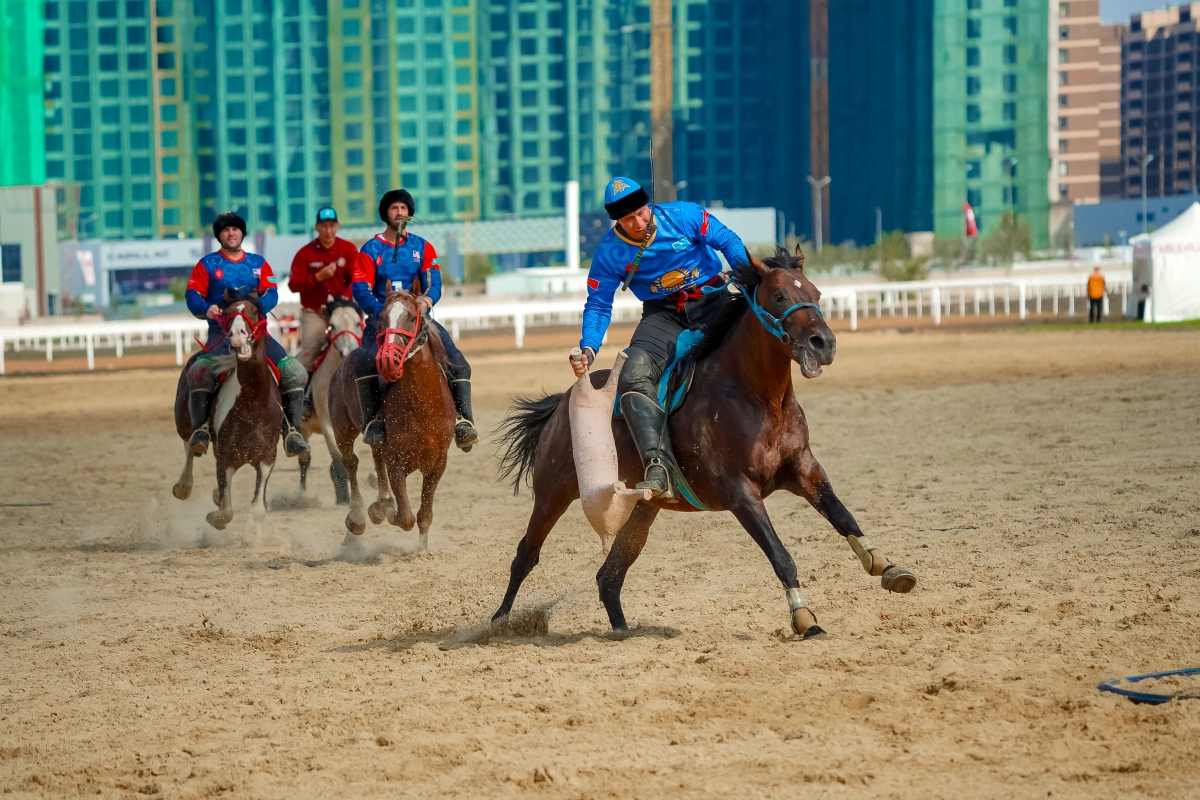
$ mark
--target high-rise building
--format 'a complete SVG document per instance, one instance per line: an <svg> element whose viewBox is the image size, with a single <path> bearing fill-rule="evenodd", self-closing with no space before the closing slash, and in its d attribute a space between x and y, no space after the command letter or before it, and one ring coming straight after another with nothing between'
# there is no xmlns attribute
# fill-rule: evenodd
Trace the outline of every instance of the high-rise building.
<svg viewBox="0 0 1200 800"><path fill-rule="evenodd" d="M44 135L44 120L42 106L42 3L35 0L0 0L0 143L0 186L39 184L45 182Z"/></svg>
<svg viewBox="0 0 1200 800"><path fill-rule="evenodd" d="M1143 197L1143 179L1147 196L1162 196L1197 192L1197 106L1200 101L1200 74L1198 70L1196 17L1200 17L1200 2L1158 11L1149 11L1133 15L1124 37L1122 52L1122 164L1124 176L1125 197Z"/></svg>
<svg viewBox="0 0 1200 800"><path fill-rule="evenodd" d="M1075 202L1094 203L1102 198L1102 171L1120 162L1120 27L1100 24L1100 0L1059 0L1053 8L1052 33L1054 45L1049 54L1050 77L1053 88L1049 145L1051 150L1050 197Z"/></svg>
<svg viewBox="0 0 1200 800"><path fill-rule="evenodd" d="M201 234L219 211L236 210L255 231L308 232L318 206L333 202L346 225L374 225L376 199L387 189L402 184L414 192L422 221L562 214L564 182L580 179L583 210L599 210L607 178L622 172L650 184L649 4L642 0L54 0L29 7L45 13L44 60L38 55L35 101L45 84L45 134L47 178L76 194L81 237L128 238ZM681 198L730 206L773 205L807 229L807 77L805 4L782 1L676 0L673 71L675 174Z"/></svg>
<svg viewBox="0 0 1200 800"><path fill-rule="evenodd" d="M901 0L885 4L850 0L829 5L829 34L831 225L834 241L873 242L878 230L933 230L938 238L962 238L964 201L973 207L982 236L994 230L1007 211L1029 222L1034 248L1045 248L1049 240L1047 51L1050 25L1046 0Z"/></svg>

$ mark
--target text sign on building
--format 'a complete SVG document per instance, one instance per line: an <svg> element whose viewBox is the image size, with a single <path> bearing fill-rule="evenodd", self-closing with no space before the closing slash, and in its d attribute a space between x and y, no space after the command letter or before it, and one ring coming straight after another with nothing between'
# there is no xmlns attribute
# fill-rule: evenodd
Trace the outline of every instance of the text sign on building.
<svg viewBox="0 0 1200 800"><path fill-rule="evenodd" d="M202 257L202 240L157 240L155 241L140 241L104 243L100 245L100 263L105 270L163 267L192 266Z"/></svg>

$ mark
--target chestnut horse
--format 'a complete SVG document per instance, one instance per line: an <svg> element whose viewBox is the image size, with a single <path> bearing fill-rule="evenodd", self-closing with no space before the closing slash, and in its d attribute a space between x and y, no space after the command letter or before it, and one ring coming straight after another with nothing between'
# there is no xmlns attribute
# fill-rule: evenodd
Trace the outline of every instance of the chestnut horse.
<svg viewBox="0 0 1200 800"><path fill-rule="evenodd" d="M222 322L234 354L220 358L218 369L225 376L213 404L211 427L216 465L217 486L213 496L218 509L207 514L207 522L217 529L223 529L233 519L231 481L238 468L249 463L257 471L252 510L257 515L266 513L265 495L267 482L274 467L283 420L280 392L266 353L267 331L257 292L242 294L226 290ZM191 494L193 455L186 445L192 430L188 401L187 369L192 365L190 360L179 380L175 408L176 427L187 452L184 470L172 493L178 498L185 499Z"/></svg>
<svg viewBox="0 0 1200 800"><path fill-rule="evenodd" d="M777 489L803 496L844 536L870 575L881 577L884 589L905 593L915 586L915 576L889 561L866 540L850 512L836 496L825 473L810 450L807 423L794 392L791 365L798 362L803 377L814 378L834 359L835 339L817 305L821 294L803 273L803 256L792 259L782 249L760 267L741 265L732 276L739 293L729 293L722 310L704 327L705 336L687 358L696 363L692 388L681 410L669 418L669 436L680 469L700 503L712 511L730 510L768 558L788 597L792 628L805 639L824 634L800 590L795 564L772 525L763 500ZM547 535L579 493L573 458L567 392L535 399L519 398L503 426L503 475L515 474L514 489L530 473L535 506L512 563L508 588L493 621L509 615L520 586L536 564ZM651 526L660 510L696 511L686 500L670 503L657 499L637 504L615 540L597 576L600 597L614 631L628 629L619 596L625 575L644 547ZM621 479L631 486L643 479L643 467L626 423L615 417L612 424ZM589 373L594 387L604 386L609 369Z"/></svg>
<svg viewBox="0 0 1200 800"><path fill-rule="evenodd" d="M331 456L330 475L334 485L337 504L342 505L349 503L349 494L346 473L338 447L330 417L328 399L331 380L342 360L360 346L364 327L364 314L353 299L331 297L319 313L328 323L326 334L327 344L319 364L310 377L310 389L312 393L313 413L302 425L301 431L306 441L314 432L322 432ZM311 451L299 456L300 478L300 492L305 493L307 486L307 475L311 462Z"/></svg>
<svg viewBox="0 0 1200 800"><path fill-rule="evenodd" d="M370 520L377 525L385 519L407 531L418 524L420 550L427 550L436 487L445 469L449 447L453 441L456 413L444 372L446 359L439 337L422 314L415 294L402 290L389 293L378 319L368 329L368 335L377 337L344 360L332 378L329 396L329 410L335 437L350 483L350 509L344 524L355 536L365 532L367 513L357 480L358 459L353 448L363 423L352 366L353 359L374 358L390 366L380 372L391 384L385 392L381 412L385 417L386 441L371 449L378 479L378 498L369 508ZM406 477L415 470L422 473L421 502L415 519L406 492Z"/></svg>

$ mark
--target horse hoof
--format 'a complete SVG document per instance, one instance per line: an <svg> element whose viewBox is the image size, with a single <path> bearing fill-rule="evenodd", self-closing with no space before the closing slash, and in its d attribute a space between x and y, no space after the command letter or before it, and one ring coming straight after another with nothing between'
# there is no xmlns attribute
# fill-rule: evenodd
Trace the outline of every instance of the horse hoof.
<svg viewBox="0 0 1200 800"><path fill-rule="evenodd" d="M218 530L224 530L224 529L230 520L225 518L218 512L214 511L209 513L206 517L207 522L213 527Z"/></svg>
<svg viewBox="0 0 1200 800"><path fill-rule="evenodd" d="M409 531L412 530L416 523L415 516L410 513L407 515L393 515L390 521L392 524L401 528L405 531Z"/></svg>
<svg viewBox="0 0 1200 800"><path fill-rule="evenodd" d="M806 630L801 636L802 640L816 639L821 640L830 638L828 633L823 630L819 625L813 625Z"/></svg>
<svg viewBox="0 0 1200 800"><path fill-rule="evenodd" d="M349 532L357 536L362 535L366 529L365 523L357 523L348 515L345 521L345 525Z"/></svg>
<svg viewBox="0 0 1200 800"><path fill-rule="evenodd" d="M909 571L895 565L889 565L884 571L881 578L881 586L888 591L898 593L908 593L915 587L916 583L915 575Z"/></svg>
<svg viewBox="0 0 1200 800"><path fill-rule="evenodd" d="M377 504L371 504L368 508L368 515L372 523L376 525L381 524L386 517L385 512L381 511Z"/></svg>
<svg viewBox="0 0 1200 800"><path fill-rule="evenodd" d="M180 500L185 500L189 498L191 493L192 487L179 484L173 486L172 492L174 497Z"/></svg>

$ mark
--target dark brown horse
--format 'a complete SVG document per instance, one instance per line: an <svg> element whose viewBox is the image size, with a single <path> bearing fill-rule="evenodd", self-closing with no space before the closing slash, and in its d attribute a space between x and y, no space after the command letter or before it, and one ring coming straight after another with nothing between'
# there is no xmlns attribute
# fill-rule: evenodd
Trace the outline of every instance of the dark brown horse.
<svg viewBox="0 0 1200 800"><path fill-rule="evenodd" d="M329 391L329 412L337 443L350 483L350 509L345 522L347 529L358 536L365 531L367 514L376 525L385 519L407 531L418 524L420 549L427 550L436 487L445 469L449 445L454 441L455 407L443 372L446 358L438 336L421 313L416 294L401 290L390 293L376 323L375 342L364 340L363 347L347 356L334 374ZM384 443L371 449L378 478L378 499L366 510L357 479L358 460L353 447L363 425L354 376L352 359L376 357L379 352L399 374L386 374L392 381L384 395L382 409L387 437ZM406 479L414 470L422 473L421 503L415 518L407 496Z"/></svg>
<svg viewBox="0 0 1200 800"><path fill-rule="evenodd" d="M791 365L796 362L806 378L816 377L834 359L835 339L816 305L821 294L802 272L803 256L791 260L784 250L758 268L742 265L734 273L741 291L706 327L706 335L689 357L697 361L692 389L680 411L669 418L669 435L679 467L698 500L712 510L729 510L763 550L787 593L793 629L806 639L823 633L800 590L795 564L774 529L763 501L776 489L803 496L845 537L869 574L881 577L884 589L905 593L915 586L915 576L890 562L864 538L852 515L836 496L826 475L810 450L807 424L793 389ZM531 472L534 508L513 562L508 587L494 621L509 615L521 584L538 562L540 549L554 525L578 495L566 392L535 400L520 398L504 424L504 475L515 475L514 488ZM619 598L626 573L640 553L659 510L696 511L688 502L639 502L618 535L597 575L600 596L614 630L628 629ZM621 481L631 486L642 479L643 467L625 422L612 419ZM603 386L610 370L591 372L592 386Z"/></svg>
<svg viewBox="0 0 1200 800"><path fill-rule="evenodd" d="M201 353L192 358L179 379L175 408L177 432L185 443L186 461L183 472L173 491L176 497L184 500L191 494L193 454L186 444L193 428L188 407L187 372L198 359L212 359L211 368L225 375L213 406L211 424L217 483L213 498L219 509L207 514L207 521L217 529L223 529L233 518L231 487L232 476L242 465L251 464L257 473L252 509L256 515L266 514L265 495L267 482L274 467L283 420L279 388L266 353L267 332L257 293L240 294L226 290L222 321L232 349L232 354L219 356Z"/></svg>

